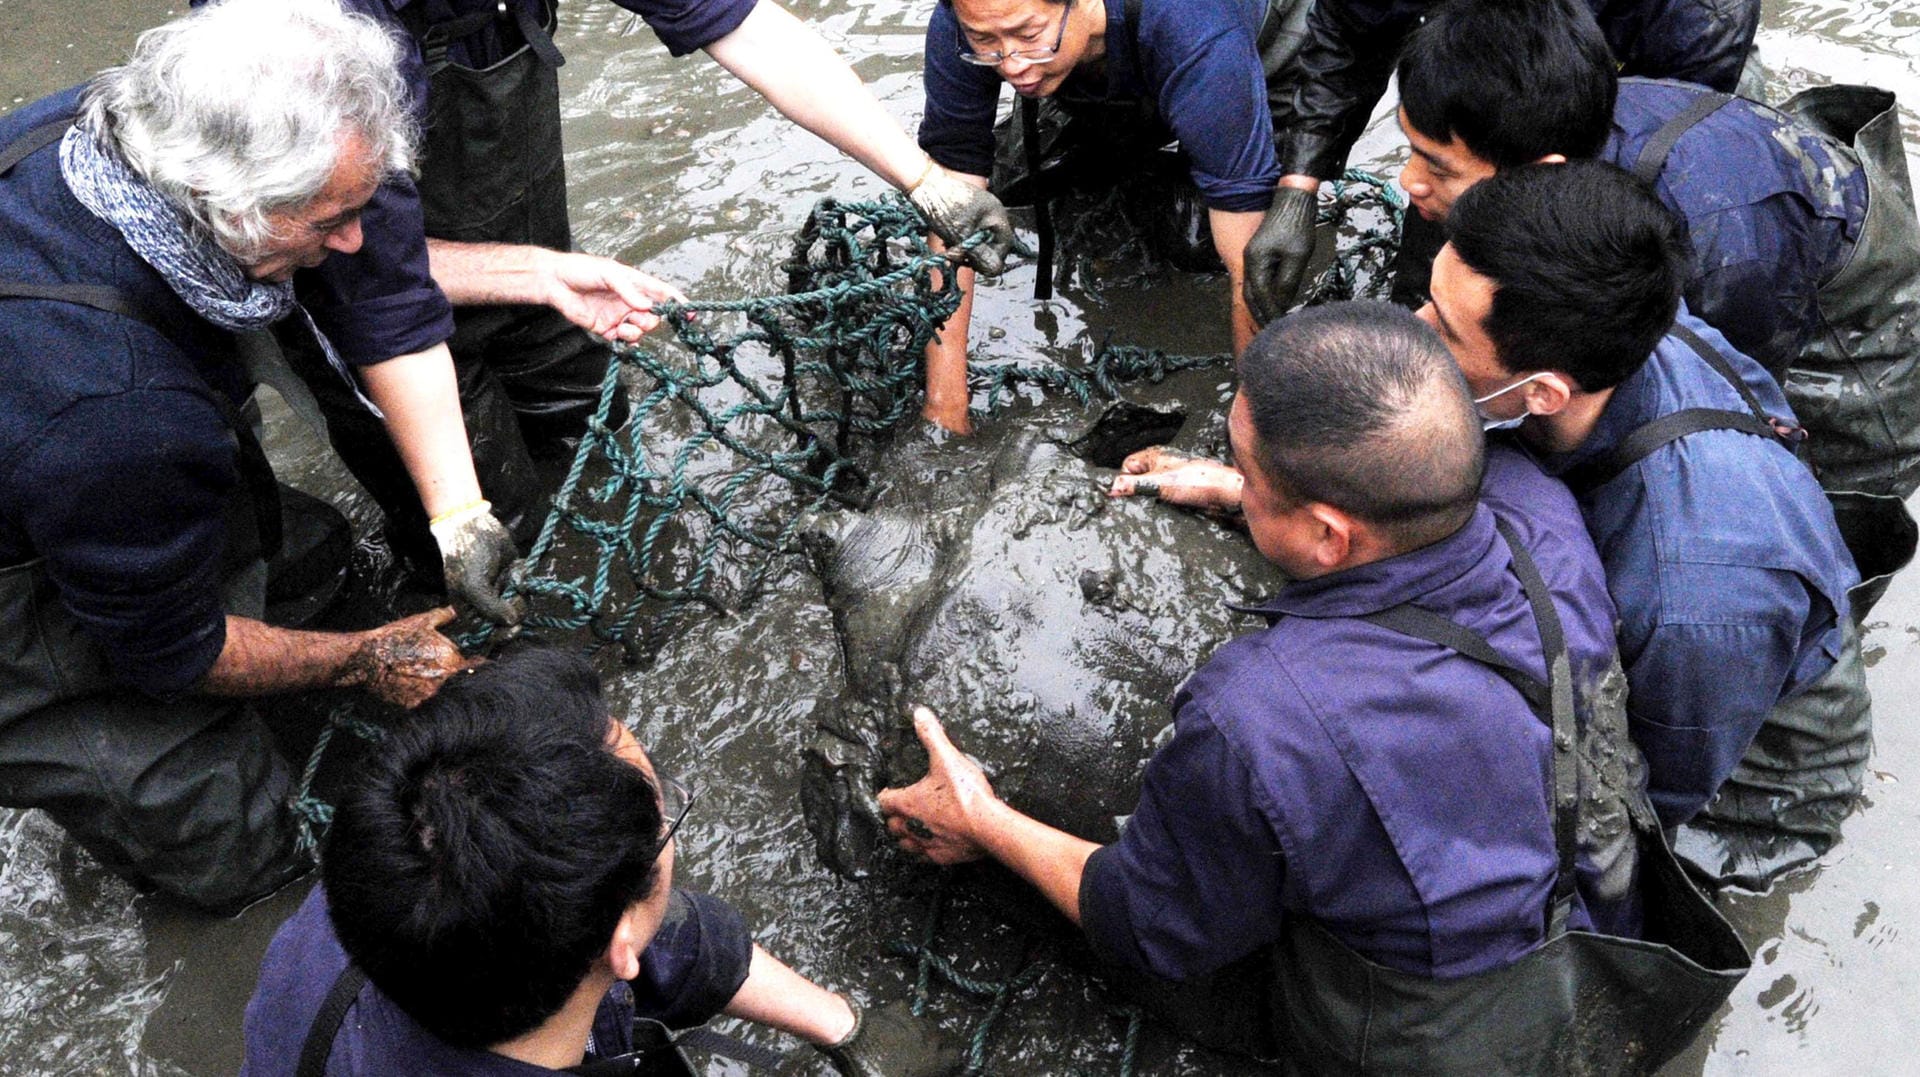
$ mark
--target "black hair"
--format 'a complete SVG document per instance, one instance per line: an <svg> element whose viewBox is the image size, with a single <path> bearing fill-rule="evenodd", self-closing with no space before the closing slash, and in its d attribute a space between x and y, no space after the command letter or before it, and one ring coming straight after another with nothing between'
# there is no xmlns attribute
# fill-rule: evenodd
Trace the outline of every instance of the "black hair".
<svg viewBox="0 0 1920 1077"><path fill-rule="evenodd" d="M1239 362L1240 392L1246 400L1254 431L1256 464L1267 478L1293 498L1331 505L1379 527L1403 552L1445 538L1464 526L1476 503L1485 467L1482 429L1465 382L1447 347L1430 327L1403 308L1379 302L1350 302L1305 309L1270 324L1248 345Z"/></svg>
<svg viewBox="0 0 1920 1077"><path fill-rule="evenodd" d="M1674 322L1690 259L1683 224L1644 183L1610 163L1577 160L1563 165L1530 165L1501 172L1471 187L1452 207L1446 224L1454 252L1467 267L1491 280L1496 288L1484 327L1504 367L1511 372L1552 368L1566 372L1588 393L1611 388L1636 373Z"/></svg>
<svg viewBox="0 0 1920 1077"><path fill-rule="evenodd" d="M1587 5L1576 0L1452 0L1437 7L1407 39L1397 69L1400 98L1410 124L1424 136L1443 142L1462 140L1470 151L1498 168L1514 167L1556 153L1572 158L1597 157L1609 134L1618 85L1615 63L1604 36Z"/></svg>
<svg viewBox="0 0 1920 1077"><path fill-rule="evenodd" d="M610 942L621 915L658 886L657 850L663 822L655 787L643 771L616 755L596 673L580 657L527 646L452 678L433 699L383 741L339 802L323 851L321 871L335 930L345 950L377 986L424 1028L451 1045L482 1049L530 1032L562 1008Z"/></svg>

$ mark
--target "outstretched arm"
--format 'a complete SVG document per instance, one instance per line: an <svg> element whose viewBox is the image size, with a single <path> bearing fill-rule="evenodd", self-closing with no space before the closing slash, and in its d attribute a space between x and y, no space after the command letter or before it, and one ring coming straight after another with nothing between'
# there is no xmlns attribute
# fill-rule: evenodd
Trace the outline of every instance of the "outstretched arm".
<svg viewBox="0 0 1920 1077"><path fill-rule="evenodd" d="M982 769L953 745L933 711L922 706L915 711L915 729L930 757L929 774L908 788L883 790L878 798L890 831L904 849L946 866L990 856L1035 886L1066 918L1079 925L1081 881L1088 859L1099 846L1039 822L1010 807L996 796Z"/></svg>

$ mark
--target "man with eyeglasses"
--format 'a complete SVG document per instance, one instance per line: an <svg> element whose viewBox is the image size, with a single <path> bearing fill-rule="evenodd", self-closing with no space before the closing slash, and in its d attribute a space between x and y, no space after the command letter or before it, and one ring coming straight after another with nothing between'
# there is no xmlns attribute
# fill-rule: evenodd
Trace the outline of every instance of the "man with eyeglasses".
<svg viewBox="0 0 1920 1077"><path fill-rule="evenodd" d="M1003 80L1027 103L1044 100L1070 111L1093 113L1111 107L1130 113L1124 124L1091 119L1100 164L1084 165L1088 182L1108 186L1137 178L1149 154L1176 138L1190 166L1189 175L1205 206L1212 243L1231 280L1230 323L1236 353L1257 328L1243 295L1242 266L1252 255L1280 173L1273 146L1262 46L1271 48L1281 20L1257 0L940 0L928 25L924 60L926 106L919 133L920 144L939 165L984 190L994 169L996 106ZM969 430L966 363L973 280L964 268L959 275L966 297L928 352L926 417L959 433ZM1137 122L1135 101L1150 107L1152 117Z"/></svg>
<svg viewBox="0 0 1920 1077"><path fill-rule="evenodd" d="M271 943L245 1020L247 1077L442 1074L508 1077L555 1072L660 1073L619 1059L635 1049L636 1019L678 1030L725 1013L804 1038L849 1077L944 1073L955 1059L896 1007L867 1014L791 969L753 942L737 911L715 898L674 887L675 839L695 798L681 783L660 774L626 728L607 714L592 667L571 653L530 647L515 650L454 679L420 714L386 739L339 803L322 854L322 882Z"/></svg>

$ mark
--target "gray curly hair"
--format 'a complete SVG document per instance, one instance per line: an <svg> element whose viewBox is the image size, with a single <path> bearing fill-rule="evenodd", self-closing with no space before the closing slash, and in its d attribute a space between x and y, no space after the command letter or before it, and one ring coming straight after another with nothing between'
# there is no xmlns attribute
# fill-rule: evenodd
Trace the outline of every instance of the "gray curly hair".
<svg viewBox="0 0 1920 1077"><path fill-rule="evenodd" d="M81 123L120 154L135 172L244 264L258 258L275 235L269 215L301 209L319 195L340 162L343 139L357 134L388 176L413 172L419 136L398 66L401 45L377 21L342 9L335 0L225 0L141 34L127 63L99 73L85 92Z"/></svg>

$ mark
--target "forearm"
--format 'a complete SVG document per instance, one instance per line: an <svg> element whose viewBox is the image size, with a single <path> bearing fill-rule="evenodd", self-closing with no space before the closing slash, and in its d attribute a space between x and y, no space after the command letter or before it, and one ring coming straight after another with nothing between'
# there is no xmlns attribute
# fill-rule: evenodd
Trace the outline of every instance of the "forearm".
<svg viewBox="0 0 1920 1077"><path fill-rule="evenodd" d="M926 392L923 416L961 434L969 431L970 390L968 380L969 327L973 305L976 274L970 269L962 267L956 270L960 299L959 305L926 348ZM929 242L936 250L945 249L938 238L930 236Z"/></svg>
<svg viewBox="0 0 1920 1077"><path fill-rule="evenodd" d="M1316 4L1308 17L1307 37L1293 63L1296 82L1290 99L1273 117L1281 168L1287 173L1336 179L1353 144L1389 82L1404 36L1415 25L1410 6L1395 3L1365 19L1346 9L1365 5L1327 2Z"/></svg>
<svg viewBox="0 0 1920 1077"><path fill-rule="evenodd" d="M1077 926L1081 920L1079 895L1086 864L1098 845L1037 821L997 799L983 808L983 817L974 822L973 838L988 854L1039 890L1044 897Z"/></svg>
<svg viewBox="0 0 1920 1077"><path fill-rule="evenodd" d="M852 1031L854 1017L846 1000L807 979L755 944L747 978L723 1011L728 1015L772 1027L820 1045L839 1044Z"/></svg>
<svg viewBox="0 0 1920 1077"><path fill-rule="evenodd" d="M1234 355L1240 355L1258 331L1258 326L1245 301L1244 290L1246 245L1260 226L1262 213L1209 210L1210 226L1216 250L1228 272L1230 297L1230 323Z"/></svg>
<svg viewBox="0 0 1920 1077"><path fill-rule="evenodd" d="M284 692L359 685L369 680L371 651L365 634L312 632L280 628L244 617L226 616L226 641L213 666L197 685L197 690L213 696L254 697Z"/></svg>
<svg viewBox="0 0 1920 1077"><path fill-rule="evenodd" d="M551 299L552 262L558 253L532 244L470 243L427 238L430 274L454 306L494 304L547 304Z"/></svg>
<svg viewBox="0 0 1920 1077"><path fill-rule="evenodd" d="M459 400L457 380L448 346L440 344L428 350L359 368L368 395L385 413L386 428L429 517L441 516L477 502L482 496L473 462Z"/></svg>
<svg viewBox="0 0 1920 1077"><path fill-rule="evenodd" d="M883 108L846 62L813 29L770 0L761 0L739 27L706 49L715 61L774 105L783 115L865 165L896 188L905 190L924 174L929 158Z"/></svg>

